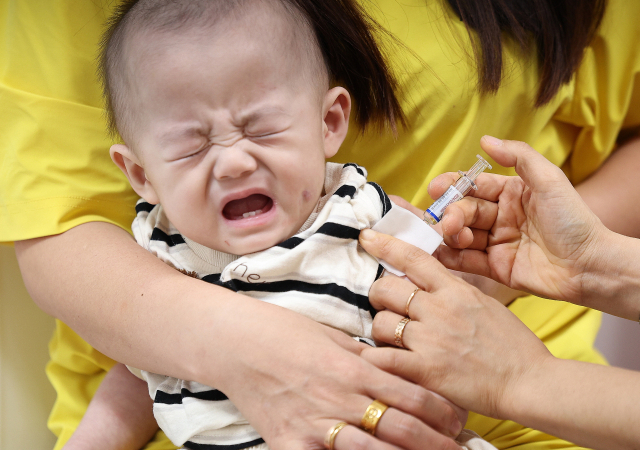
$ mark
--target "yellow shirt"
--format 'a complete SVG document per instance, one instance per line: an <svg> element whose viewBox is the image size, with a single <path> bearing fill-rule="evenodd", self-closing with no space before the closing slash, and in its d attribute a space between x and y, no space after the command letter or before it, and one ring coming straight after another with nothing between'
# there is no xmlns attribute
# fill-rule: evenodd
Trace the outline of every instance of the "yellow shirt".
<svg viewBox="0 0 640 450"><path fill-rule="evenodd" d="M526 141L556 164L563 166L573 182L579 182L595 170L613 150L619 130L640 125L640 34L635 23L640 15L640 3L611 0L600 32L586 52L583 63L571 83L563 87L550 104L533 110L537 86L537 63L523 58L513 46L505 48L505 78L497 95L482 97L476 93L477 77L463 24L441 2L381 0L365 3L373 15L411 50L391 45L387 49L403 89L402 102L409 120L411 131L401 131L397 139L371 132L359 138L353 128L335 160L354 161L368 168L371 179L381 183L389 193L401 195L423 209L430 203L426 188L431 178L442 172L468 168L474 161L482 134ZM52 0L44 2L5 0L0 7L3 38L0 42L0 237L1 243L60 233L86 221L106 221L128 229L134 216L135 195L109 157L100 93L95 74L95 59L100 32L115 1ZM52 360L46 370L59 395L49 425L60 438L56 448L60 448L74 430L90 398L112 361L94 350L60 322L50 345ZM515 301L510 307L558 357L603 362L593 346L601 314L568 304L527 297ZM467 425L501 449L526 444L529 449L572 448L571 444L516 424L472 415ZM174 448L161 434L149 448ZM494 166L494 172L513 174L512 170Z"/></svg>

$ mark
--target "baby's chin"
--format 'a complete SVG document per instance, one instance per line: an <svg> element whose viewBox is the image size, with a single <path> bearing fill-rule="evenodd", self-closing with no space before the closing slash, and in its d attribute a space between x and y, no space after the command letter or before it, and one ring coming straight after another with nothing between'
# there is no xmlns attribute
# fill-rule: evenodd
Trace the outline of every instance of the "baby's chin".
<svg viewBox="0 0 640 450"><path fill-rule="evenodd" d="M240 256L260 252L266 250L275 246L282 241L277 242L275 241L270 245L265 245L270 243L264 241L257 243L252 243L232 244L228 246L229 250L225 250L221 248L216 250Z"/></svg>
<svg viewBox="0 0 640 450"><path fill-rule="evenodd" d="M200 242L203 245L218 251L241 256L266 250L279 244L295 234L295 232L289 233L279 233L275 234L269 233L258 233L243 237L236 237L219 241L206 243Z"/></svg>

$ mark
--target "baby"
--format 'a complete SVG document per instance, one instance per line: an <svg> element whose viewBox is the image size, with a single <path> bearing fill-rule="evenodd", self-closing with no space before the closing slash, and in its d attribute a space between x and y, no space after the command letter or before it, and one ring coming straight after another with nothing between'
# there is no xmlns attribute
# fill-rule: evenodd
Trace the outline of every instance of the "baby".
<svg viewBox="0 0 640 450"><path fill-rule="evenodd" d="M377 261L358 246L358 232L377 223L394 206L380 187L366 180L366 170L354 164L327 164L325 160L335 155L346 136L351 107L350 91L333 83L342 80L352 93L358 107L356 120L363 128L372 122L393 127L403 116L393 91L394 84L360 11L350 2L266 0L142 0L121 6L105 36L101 64L112 129L117 129L125 142L111 147L111 156L141 198L133 228L137 242L182 273L294 310L370 344L373 309L368 300L369 287L384 271ZM175 445L187 448L267 448L263 440L222 392L200 384L130 368L132 372L147 382L156 421ZM76 433L90 435L94 424L88 413ZM90 405L90 410L112 398L104 393ZM135 416L123 424L135 427Z"/></svg>

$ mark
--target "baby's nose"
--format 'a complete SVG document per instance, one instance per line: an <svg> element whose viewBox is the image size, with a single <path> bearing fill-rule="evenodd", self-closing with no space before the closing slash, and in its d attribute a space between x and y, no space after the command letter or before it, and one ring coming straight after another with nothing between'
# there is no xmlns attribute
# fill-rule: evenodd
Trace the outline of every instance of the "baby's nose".
<svg viewBox="0 0 640 450"><path fill-rule="evenodd" d="M213 171L215 179L219 180L239 178L251 174L256 170L258 165L256 159L250 154L236 144L229 147L219 149L219 153L216 159Z"/></svg>

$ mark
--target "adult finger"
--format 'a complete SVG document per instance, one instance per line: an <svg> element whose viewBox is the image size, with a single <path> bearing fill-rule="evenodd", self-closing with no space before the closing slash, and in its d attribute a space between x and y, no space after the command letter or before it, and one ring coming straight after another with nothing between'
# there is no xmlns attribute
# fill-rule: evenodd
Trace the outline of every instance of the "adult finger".
<svg viewBox="0 0 640 450"><path fill-rule="evenodd" d="M454 172L448 172L439 175L432 179L428 186L428 192L430 196L434 199L436 199L443 195L446 191L460 176L460 175Z"/></svg>
<svg viewBox="0 0 640 450"><path fill-rule="evenodd" d="M556 166L527 144L519 141L501 140L491 136L483 136L480 141L481 147L499 164L506 167L514 167L518 174L530 188L542 191L550 189L549 184L561 183L570 186L570 182L559 167Z"/></svg>
<svg viewBox="0 0 640 450"><path fill-rule="evenodd" d="M466 198L448 206L440 223L445 245L456 248L468 248L481 250L486 248L488 237L488 230L490 230L495 222L498 212L498 204L475 198Z"/></svg>
<svg viewBox="0 0 640 450"><path fill-rule="evenodd" d="M373 399L378 399L391 407L409 416L416 418L421 423L418 427L423 437L429 435L426 425L443 434L449 435L450 430L457 430L461 427L454 410L447 408L434 408L433 403L433 398L431 393L422 387L408 382L403 379L378 370L367 370L358 376L359 393L346 399L342 398L337 398L338 403L343 403L346 408L342 412L342 419L352 424L359 424L364 412ZM344 341L344 339L355 341L341 332L333 333L334 330L327 330L337 342L352 350ZM370 346L364 345L358 345L359 350L355 353L359 355ZM397 277L384 277L388 278L394 278L405 283L411 283ZM410 419L404 418L398 426L405 423ZM394 412L390 418L398 417ZM452 438L458 434L452 434ZM392 434L390 438L396 438ZM395 441L390 442L397 445Z"/></svg>
<svg viewBox="0 0 640 450"><path fill-rule="evenodd" d="M390 408L384 413L380 419L374 436L353 425L347 425L335 436L333 449L338 450L370 449L381 450L398 450L402 449L411 450L423 450L427 445L429 449L443 450L459 450L460 448L454 441L432 430L426 436L419 433L415 423L408 421L404 424L398 421L394 421L396 425L388 427L383 424L391 417L396 412ZM405 445L395 445L385 442L392 436L383 436L387 434L394 434L394 442L404 442ZM328 430L339 421L329 419L322 422L326 425Z"/></svg>
<svg viewBox="0 0 640 450"><path fill-rule="evenodd" d="M488 255L485 251L469 249L458 249L447 246L440 246L434 254L442 265L448 269L475 274L490 278L494 278L489 265Z"/></svg>
<svg viewBox="0 0 640 450"><path fill-rule="evenodd" d="M446 245L447 246L455 248L468 248L473 245L473 244L476 239L474 232L468 227L464 227L456 234L451 235L447 235L443 234L443 240Z"/></svg>
<svg viewBox="0 0 640 450"><path fill-rule="evenodd" d="M396 440L402 438L392 430L407 427L409 423L422 438L432 437L432 431L451 437L457 436L462 426L454 409L449 405L434 397L432 393L420 386L411 383L401 378L384 373L385 377L378 382L370 381L364 384L365 392L369 397L361 397L365 400L358 400L357 415L344 418L351 423L358 423L372 400L376 399L390 406L389 415L384 421L380 421L380 438L397 445L408 448L415 448L413 444L409 445L405 440L400 441Z"/></svg>
<svg viewBox="0 0 640 450"><path fill-rule="evenodd" d="M467 197L448 206L441 221L443 233L450 235L457 234L463 227L478 228L476 229L490 230L494 224L498 214L498 204L494 202L472 197Z"/></svg>
<svg viewBox="0 0 640 450"><path fill-rule="evenodd" d="M401 316L408 316L415 320L420 320L422 312L415 306L419 303L418 298L423 295L423 290L416 291L416 285L407 279L391 276L385 276L374 282L369 291L369 295L372 306L380 311L385 310L391 311ZM391 344L394 341L384 341Z"/></svg>
<svg viewBox="0 0 640 450"><path fill-rule="evenodd" d="M419 248L388 235L381 234L369 229L360 231L359 241L363 248L370 254L387 262L406 274L408 278L423 290L431 290L447 283L453 276L433 257Z"/></svg>
<svg viewBox="0 0 640 450"><path fill-rule="evenodd" d="M388 450L399 450L401 448L380 440L353 425L347 425L339 431L337 435L334 436L333 450L340 450L363 449ZM328 419L321 422L324 427L326 423L327 433L337 423L341 421Z"/></svg>
<svg viewBox="0 0 640 450"><path fill-rule="evenodd" d="M380 371L385 377L378 383L369 378L363 380L364 395L351 396L348 400L348 408L342 411L340 418L351 425L360 426L363 416L374 399L388 405L387 409L379 420L375 432L377 438L390 444L408 450L423 450L425 442L431 443L434 448L451 448L448 441L458 435L463 427L458 415L452 405L444 401L422 387L407 381L397 376Z"/></svg>
<svg viewBox="0 0 640 450"><path fill-rule="evenodd" d="M424 450L425 446L429 448L448 449L458 448L453 439L463 429L453 409L435 396L429 392L429 401L425 403L432 411L434 415L443 414L451 419L451 428L438 431L426 425L416 418L392 408L387 409L380 419L375 434L378 438L387 442L392 442L396 445L408 450Z"/></svg>
<svg viewBox="0 0 640 450"><path fill-rule="evenodd" d="M411 344L408 338L410 327L414 333L419 319L413 319L405 324L401 334L401 345L398 345L396 338L396 333L401 322L406 317L391 311L386 310L378 313L374 321L372 329L372 335L376 342L383 343L393 346L396 346L410 350L415 349Z"/></svg>
<svg viewBox="0 0 640 450"><path fill-rule="evenodd" d="M371 347L362 352L362 357L370 363L388 373L394 374L414 383L419 384L424 384L425 366L425 361L423 357L417 353L396 348L396 347Z"/></svg>
<svg viewBox="0 0 640 450"><path fill-rule="evenodd" d="M455 248L481 250L485 250L487 246L489 236L489 232L485 230L472 229L464 227L456 236L444 236L444 241L447 246Z"/></svg>

